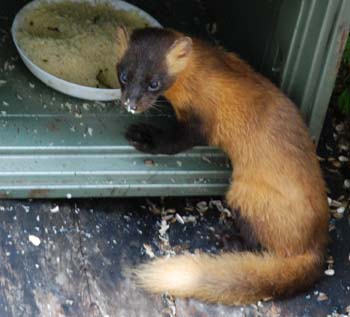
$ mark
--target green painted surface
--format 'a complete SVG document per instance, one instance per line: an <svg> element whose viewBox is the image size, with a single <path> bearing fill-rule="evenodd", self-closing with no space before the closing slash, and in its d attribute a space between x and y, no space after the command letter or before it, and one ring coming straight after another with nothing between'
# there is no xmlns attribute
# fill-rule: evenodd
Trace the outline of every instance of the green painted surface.
<svg viewBox="0 0 350 317"><path fill-rule="evenodd" d="M284 0L277 26L276 41L284 55L283 61L280 66L281 72L281 87L296 103L300 108L303 115L315 140L319 139L338 70L339 62L342 55L350 24L350 0L345 0Z"/></svg>
<svg viewBox="0 0 350 317"><path fill-rule="evenodd" d="M127 144L123 134L128 125L139 120L146 120L159 125L167 125L168 120L173 120L171 114L155 112L135 117L125 113L116 102L107 103L82 101L57 93L34 78L20 60L11 40L9 30L14 14L27 0L5 1L0 14L0 197L71 197L114 196L203 195L223 194L229 183L231 170L226 157L216 149L205 147L197 148L173 157L165 156L150 156L139 153ZM219 34L225 47L236 50L280 86L300 107L313 135L317 139L320 133L337 72L337 67L350 22L350 0L256 0L242 1L222 1L216 5L221 19L218 23Z"/></svg>

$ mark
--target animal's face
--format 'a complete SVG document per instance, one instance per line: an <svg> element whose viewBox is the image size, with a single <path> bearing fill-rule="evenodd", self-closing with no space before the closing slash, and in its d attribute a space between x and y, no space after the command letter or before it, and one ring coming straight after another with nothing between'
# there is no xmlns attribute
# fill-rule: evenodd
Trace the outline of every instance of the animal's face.
<svg viewBox="0 0 350 317"><path fill-rule="evenodd" d="M140 45L131 45L117 67L118 77L121 87L122 94L121 99L121 103L130 113L140 113L150 108L161 94L170 87L174 79L167 72L166 67L164 64L164 56L159 55L159 51L151 52L149 47L140 47Z"/></svg>
<svg viewBox="0 0 350 317"><path fill-rule="evenodd" d="M169 62L169 57L175 54L174 49L179 43L175 33L171 31L161 29L151 28L142 29L134 31L130 40L124 28L119 28L117 33L119 44L122 50L122 55L117 66L118 76L122 91L121 102L122 106L132 113L140 113L150 108L156 102L157 98L170 88L176 79L179 70L174 71L171 66L177 64L177 60L173 57L172 65ZM183 37L187 45L191 47L192 43L190 39Z"/></svg>

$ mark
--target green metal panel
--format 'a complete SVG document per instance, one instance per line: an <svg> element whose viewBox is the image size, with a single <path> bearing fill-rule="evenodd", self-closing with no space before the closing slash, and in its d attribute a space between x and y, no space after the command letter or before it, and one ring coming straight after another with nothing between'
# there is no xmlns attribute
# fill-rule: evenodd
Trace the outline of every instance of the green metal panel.
<svg viewBox="0 0 350 317"><path fill-rule="evenodd" d="M167 113L150 113L136 118L123 112L117 103L84 102L55 92L34 78L20 61L10 38L9 29L14 13L28 0L6 1L0 14L0 197L65 197L191 195L223 194L229 184L231 171L227 158L216 148L200 147L173 157L144 155L138 152L126 143L123 134L127 125L138 120L147 120L160 125L165 125L174 118ZM217 2L223 12L221 26L232 31L222 35L225 46L237 50L260 70L281 86L301 108L313 135L318 137L334 82L338 63L345 41L350 19L350 0L237 0Z"/></svg>
<svg viewBox="0 0 350 317"><path fill-rule="evenodd" d="M284 57L280 65L273 66L281 71L281 87L299 106L312 134L317 141L321 132L328 105L336 78L339 63L349 30L350 20L350 0L307 0L291 1L285 0L282 6L276 32L276 40Z"/></svg>

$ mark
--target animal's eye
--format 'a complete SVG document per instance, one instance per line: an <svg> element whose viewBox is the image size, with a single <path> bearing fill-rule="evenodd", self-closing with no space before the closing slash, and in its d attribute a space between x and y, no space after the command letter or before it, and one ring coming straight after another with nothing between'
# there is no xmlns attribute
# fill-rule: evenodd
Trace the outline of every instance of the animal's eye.
<svg viewBox="0 0 350 317"><path fill-rule="evenodd" d="M125 71L121 71L119 77L119 79L122 84L126 84L127 82L127 75Z"/></svg>
<svg viewBox="0 0 350 317"><path fill-rule="evenodd" d="M160 81L158 80L154 80L150 82L148 88L148 90L153 92L159 90L160 86Z"/></svg>

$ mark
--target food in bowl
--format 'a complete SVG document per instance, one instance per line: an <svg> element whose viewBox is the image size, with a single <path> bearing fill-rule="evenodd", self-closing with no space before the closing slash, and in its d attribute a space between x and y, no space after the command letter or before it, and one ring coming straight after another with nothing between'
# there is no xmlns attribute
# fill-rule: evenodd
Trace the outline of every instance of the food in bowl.
<svg viewBox="0 0 350 317"><path fill-rule="evenodd" d="M67 81L81 85L91 87L117 89L119 85L116 70L118 46L116 35L116 29L117 25L124 25L128 30L149 26L149 22L135 11L118 10L108 3L102 3L92 4L86 1L78 2L65 1L61 2L44 2L27 13L17 32L17 40L19 45L28 56L34 64L51 74Z"/></svg>

